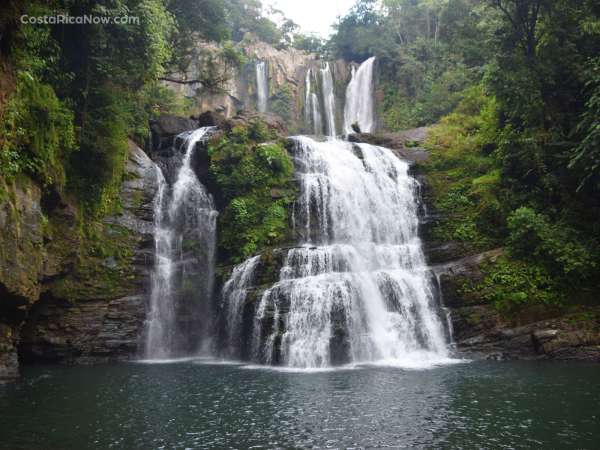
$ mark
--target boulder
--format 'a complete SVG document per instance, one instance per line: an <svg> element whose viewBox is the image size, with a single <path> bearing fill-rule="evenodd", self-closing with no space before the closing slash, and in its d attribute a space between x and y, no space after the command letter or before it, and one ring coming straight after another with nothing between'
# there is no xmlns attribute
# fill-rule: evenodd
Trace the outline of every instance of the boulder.
<svg viewBox="0 0 600 450"><path fill-rule="evenodd" d="M221 113L214 111L205 111L198 116L197 120L198 126L203 127L214 126L218 127L222 127L225 123L226 119Z"/></svg>
<svg viewBox="0 0 600 450"><path fill-rule="evenodd" d="M264 122L269 129L273 130L282 135L288 135L288 130L286 125L282 118L273 113L261 113L245 110L239 110L235 116L225 122L224 127L229 130L237 126L248 126L252 121L260 120Z"/></svg>
<svg viewBox="0 0 600 450"><path fill-rule="evenodd" d="M150 143L150 151L154 152L171 148L177 135L187 131L195 129L199 127L198 122L192 118L188 118L167 114L162 114L157 118L150 121L151 140Z"/></svg>
<svg viewBox="0 0 600 450"><path fill-rule="evenodd" d="M429 156L428 152L421 146L426 138L428 127L422 127L398 132L388 132L366 133L356 132L349 135L348 140L352 142L371 144L388 148L395 152L397 156L412 163L426 161Z"/></svg>

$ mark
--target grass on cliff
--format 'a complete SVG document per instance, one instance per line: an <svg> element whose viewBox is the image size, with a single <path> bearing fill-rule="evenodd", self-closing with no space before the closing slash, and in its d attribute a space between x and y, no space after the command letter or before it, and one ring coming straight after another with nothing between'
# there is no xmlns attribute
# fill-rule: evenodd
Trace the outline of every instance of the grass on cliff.
<svg viewBox="0 0 600 450"><path fill-rule="evenodd" d="M274 245L286 239L289 228L288 211L294 197L294 188L292 183L293 165L290 157L284 147L284 141L280 138L262 122L254 121L246 127L238 126L209 144L210 168L210 175L218 191L217 199L223 206L223 210L219 217L219 238L218 245L222 256L229 262L238 263L265 247Z"/></svg>

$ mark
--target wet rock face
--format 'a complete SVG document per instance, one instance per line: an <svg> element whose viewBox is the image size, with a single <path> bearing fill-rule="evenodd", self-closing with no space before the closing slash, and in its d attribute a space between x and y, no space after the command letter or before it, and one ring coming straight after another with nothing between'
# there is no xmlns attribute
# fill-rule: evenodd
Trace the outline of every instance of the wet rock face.
<svg viewBox="0 0 600 450"><path fill-rule="evenodd" d="M39 296L40 287L38 281L43 271L44 256L43 247L43 217L41 205L41 191L31 180L23 179L4 186L0 188L4 193L0 206L0 228L2 232L0 236L0 282L6 291L3 302L6 307L18 307L26 304Z"/></svg>
<svg viewBox="0 0 600 450"><path fill-rule="evenodd" d="M152 203L157 187L155 166L142 150L131 141L125 176L120 195L121 213L104 218L102 223L95 225L101 234L93 245L107 248L118 256L105 255L105 250L90 251L80 232L77 209L58 194L46 199L33 182L25 179L7 189L10 193L0 203L0 220L3 232L0 237L0 380L14 379L18 374L18 361L40 361L88 362L128 358L135 355L145 315L145 291L153 259L153 224Z"/></svg>

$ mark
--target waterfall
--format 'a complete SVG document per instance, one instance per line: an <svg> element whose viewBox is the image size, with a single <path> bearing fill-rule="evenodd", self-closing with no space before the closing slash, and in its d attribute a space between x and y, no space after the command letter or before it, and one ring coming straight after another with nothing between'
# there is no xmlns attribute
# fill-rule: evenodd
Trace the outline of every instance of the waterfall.
<svg viewBox="0 0 600 450"><path fill-rule="evenodd" d="M311 101L311 70L310 67L307 71L305 79L305 95L304 116L306 127L310 127L311 121L311 112L312 108Z"/></svg>
<svg viewBox="0 0 600 450"><path fill-rule="evenodd" d="M335 138L335 107L333 81L329 64L325 63L320 72L325 131L331 139L321 142L305 136L293 137L291 148L299 189L292 211L291 223L298 245L278 250L276 259L272 253L254 256L235 268L222 293L222 306L227 324L226 354L260 363L300 368L320 368L343 364L390 364L405 367L424 367L449 361L447 326L433 273L426 264L418 232L419 184L410 174L408 162L400 160L390 149L366 144L355 144ZM374 58L370 58L352 71L352 78L347 88L343 130L350 134L352 124L357 121L362 131L372 131L375 124L372 99ZM313 92L312 73L309 69L305 79L305 121L318 135L322 125L317 94ZM277 264L280 271L266 288L264 278L273 279L273 264Z"/></svg>
<svg viewBox="0 0 600 450"><path fill-rule="evenodd" d="M381 363L411 366L441 363L449 358L441 309L436 302L431 273L425 262L418 233L418 183L409 175L407 163L398 159L389 149L363 144L356 144L334 139L322 142L301 136L294 138L294 159L301 188L294 209L294 228L301 241L298 246L288 250L278 281L262 293L255 306L252 325L250 359L266 364L279 364L300 368L319 368L342 363ZM232 296L232 310L237 310L237 319L230 318L230 324L240 324L241 314L238 297ZM237 267L231 282L240 287L242 277ZM240 267L256 266L253 258Z"/></svg>
<svg viewBox="0 0 600 450"><path fill-rule="evenodd" d="M322 129L323 129L319 103L319 101L316 93L312 93L311 96L312 121L313 123L313 132L316 136L322 134Z"/></svg>
<svg viewBox="0 0 600 450"><path fill-rule="evenodd" d="M353 133L352 125L357 122L362 132L373 132L375 125L373 106L373 70L375 57L371 57L362 63L358 69L353 68L351 80L347 87L344 114L344 133L347 134Z"/></svg>
<svg viewBox="0 0 600 450"><path fill-rule="evenodd" d="M260 254L247 260L234 268L231 277L225 284L222 291L222 308L226 311L227 335L227 352L230 357L240 357L239 350L241 346L241 331L243 311L247 297L248 289L253 281L254 273L260 259Z"/></svg>
<svg viewBox="0 0 600 450"><path fill-rule="evenodd" d="M145 357L153 359L158 359L177 356L197 350L193 337L199 334L198 338L207 338L207 320L210 314L209 307L213 287L217 213L214 208L212 199L198 179L192 168L194 152L198 143L205 140L214 127L206 127L178 135L178 140L184 142L178 151L183 152L183 160L175 175L172 185L167 182L161 170L157 167L158 190L154 200L154 222L155 264L151 279L150 306L146 323Z"/></svg>
<svg viewBox="0 0 600 450"><path fill-rule="evenodd" d="M257 106L259 112L267 112L268 106L267 107L268 91L268 80L267 65L265 61L260 61L256 63L257 98Z"/></svg>
<svg viewBox="0 0 600 450"><path fill-rule="evenodd" d="M308 130L312 129L314 135L321 135L323 132L323 127L318 96L315 92L311 92L312 85L311 82L312 70L308 69L305 81L305 123Z"/></svg>
<svg viewBox="0 0 600 450"><path fill-rule="evenodd" d="M321 71L323 100L326 123L326 131L327 135L332 137L336 136L335 117L335 100L332 75L331 74L329 63L327 61Z"/></svg>

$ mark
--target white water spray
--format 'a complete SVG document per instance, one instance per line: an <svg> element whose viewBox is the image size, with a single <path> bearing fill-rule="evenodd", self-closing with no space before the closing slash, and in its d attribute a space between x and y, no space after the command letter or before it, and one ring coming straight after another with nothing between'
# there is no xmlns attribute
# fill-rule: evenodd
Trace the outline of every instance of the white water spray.
<svg viewBox="0 0 600 450"><path fill-rule="evenodd" d="M150 305L146 325L145 357L152 359L170 358L190 351L190 344L185 342L187 330L182 329L182 312L196 302L201 303L195 308L200 312L206 314L212 293L216 234L216 213L211 197L196 176L192 168L193 155L197 144L204 139L214 127L206 127L190 132L184 133L177 138L183 139L183 160L176 174L173 185L169 186L161 170L157 167L158 190L154 200L154 215L155 263L152 279ZM183 308L181 302L188 302Z"/></svg>
<svg viewBox="0 0 600 450"><path fill-rule="evenodd" d="M278 282L264 293L257 308L257 326L265 324L265 313L270 312L274 317L274 323L262 345L262 361L270 362L275 354L274 342L280 338L281 362L288 366L305 368L326 367L338 360L350 362L382 362L411 365L416 361L435 363L447 358L446 342L438 308L435 304L430 272L425 263L417 230L416 182L408 173L408 164L398 159L390 150L365 144L357 146L338 140L318 142L306 137L297 137L295 155L301 183L296 221L303 230L305 245L289 251ZM280 328L280 317L287 310L283 334ZM264 336L264 330L259 330L254 336Z"/></svg>
<svg viewBox="0 0 600 450"><path fill-rule="evenodd" d="M247 296L248 290L253 280L255 270L260 260L260 254L245 261L234 268L231 276L224 286L222 292L222 307L226 312L227 330L227 350L228 356L235 358L240 357L239 352L241 345L240 339L242 335L241 331L243 312Z"/></svg>
<svg viewBox="0 0 600 450"><path fill-rule="evenodd" d="M307 129L312 129L314 135L321 135L323 132L323 128L321 115L319 101L317 94L311 91L312 87L311 79L312 75L312 70L308 69L305 81L305 122Z"/></svg>
<svg viewBox="0 0 600 450"><path fill-rule="evenodd" d="M323 101L325 116L326 130L327 136L336 137L335 114L335 101L333 81L329 64L327 61L321 71Z"/></svg>
<svg viewBox="0 0 600 450"><path fill-rule="evenodd" d="M267 65L265 61L261 61L256 63L256 67L257 97L257 106L259 112L267 112L268 108L267 102L268 96L268 80Z"/></svg>
<svg viewBox="0 0 600 450"><path fill-rule="evenodd" d="M347 134L353 133L352 125L357 123L362 132L371 132L375 129L375 124L373 102L373 72L375 57L371 57L362 63L358 69L353 68L351 80L347 87L344 114L344 133Z"/></svg>

